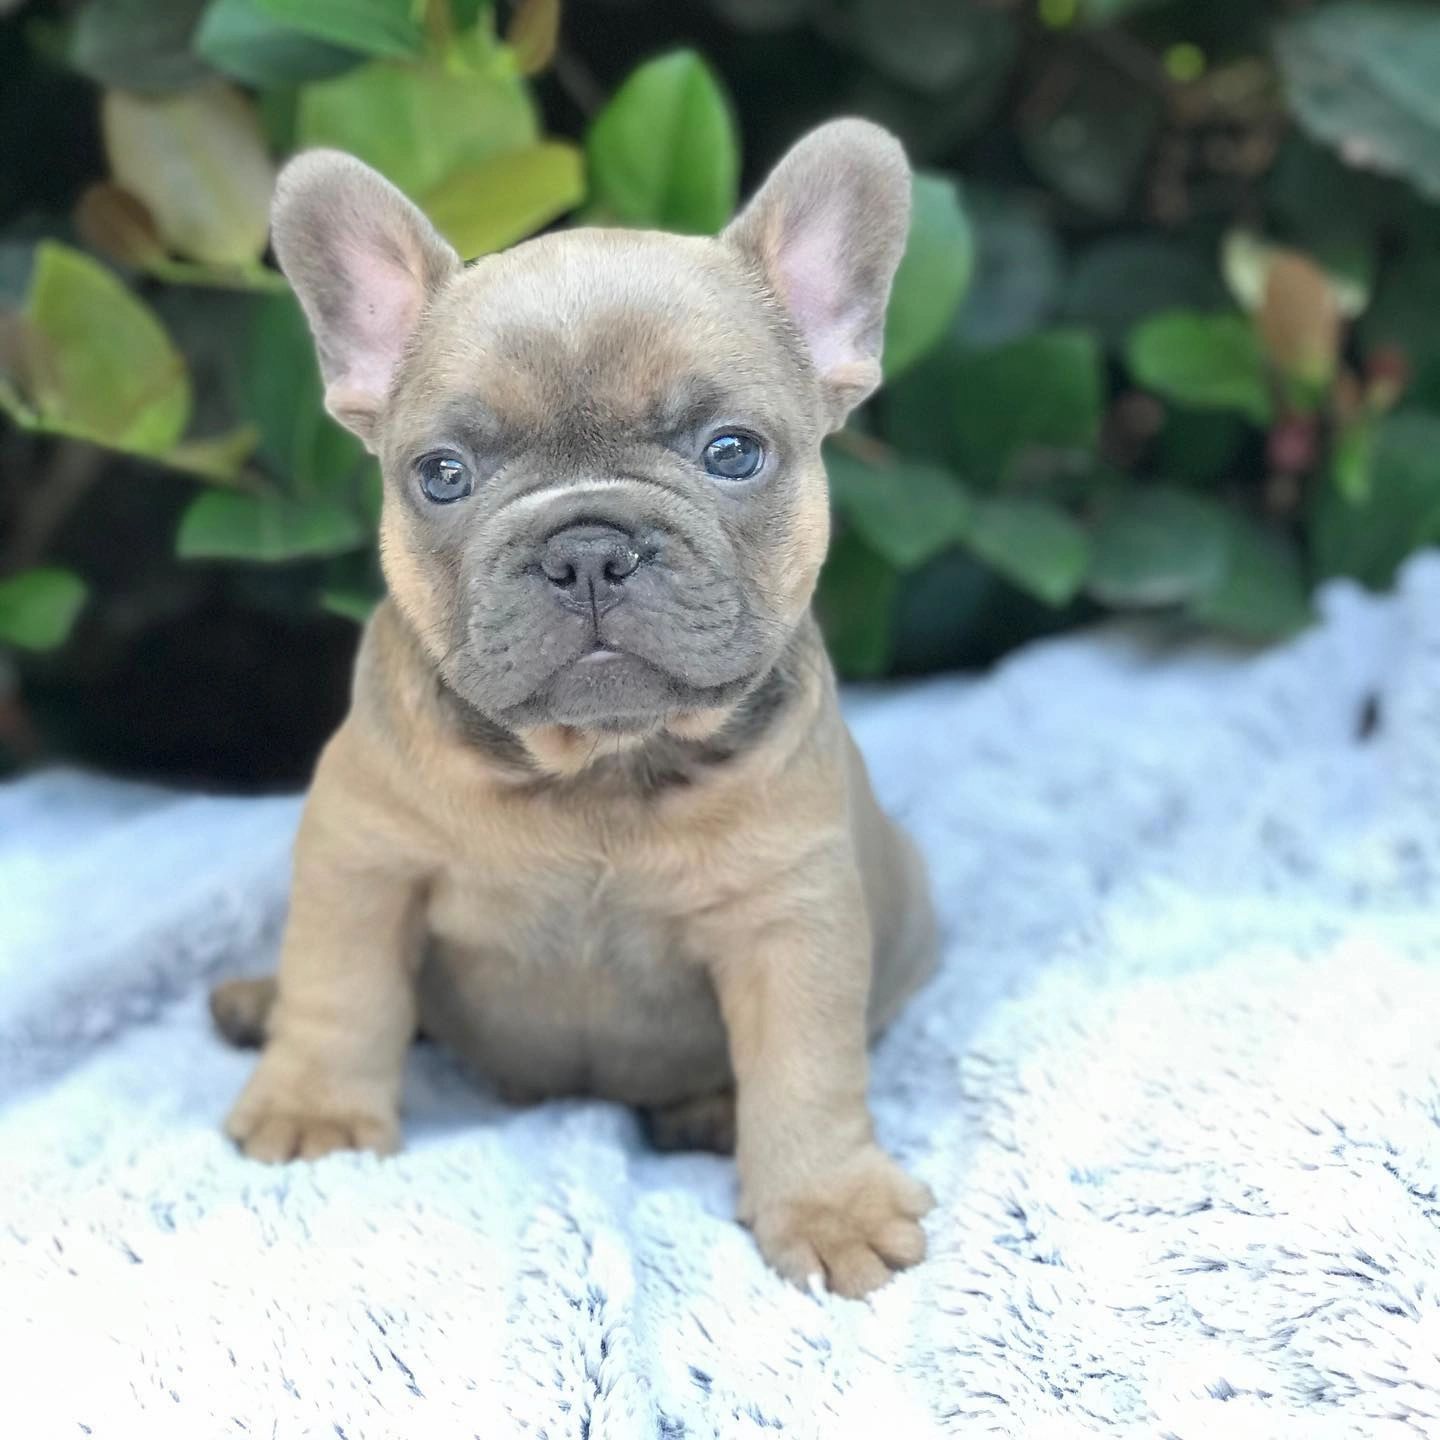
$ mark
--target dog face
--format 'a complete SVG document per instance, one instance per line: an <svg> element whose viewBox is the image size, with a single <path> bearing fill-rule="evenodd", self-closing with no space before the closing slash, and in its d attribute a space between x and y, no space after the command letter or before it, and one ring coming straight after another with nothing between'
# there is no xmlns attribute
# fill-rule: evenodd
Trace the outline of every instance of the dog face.
<svg viewBox="0 0 1440 1440"><path fill-rule="evenodd" d="M899 145L873 125L845 120L822 128L792 150L744 213L715 240L603 229L551 233L466 268L414 207L378 175L351 158L321 151L299 157L282 174L275 205L275 249L312 322L331 412L379 456L386 479L381 552L391 593L452 689L484 714L517 731L558 724L586 731L638 733L729 706L770 671L807 609L828 541L828 499L819 443L877 383L885 303L905 239L909 176Z"/></svg>

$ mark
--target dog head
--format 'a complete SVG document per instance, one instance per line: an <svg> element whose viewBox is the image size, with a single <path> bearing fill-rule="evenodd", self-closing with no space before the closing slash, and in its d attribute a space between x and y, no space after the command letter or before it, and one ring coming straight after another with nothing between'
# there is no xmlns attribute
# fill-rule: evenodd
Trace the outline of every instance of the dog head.
<svg viewBox="0 0 1440 1440"><path fill-rule="evenodd" d="M355 159L328 151L300 155L281 175L274 208L274 246L315 334L329 410L379 457L385 477L381 554L391 594L451 689L488 717L521 732L548 726L636 734L726 710L771 670L806 612L829 539L828 500L820 443L877 384L885 307L908 227L909 173L899 144L876 126L852 119L828 124L796 144L741 215L715 239L590 228L551 233L465 267L420 212L389 183Z"/></svg>

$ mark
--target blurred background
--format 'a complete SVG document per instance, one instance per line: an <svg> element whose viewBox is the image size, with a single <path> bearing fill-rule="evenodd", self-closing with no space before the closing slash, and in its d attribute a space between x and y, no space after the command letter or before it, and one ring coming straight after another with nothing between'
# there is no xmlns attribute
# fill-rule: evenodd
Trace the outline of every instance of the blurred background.
<svg viewBox="0 0 1440 1440"><path fill-rule="evenodd" d="M61 758L131 774L254 790L299 784L343 711L358 627L381 588L373 548L379 480L357 443L326 419L304 322L266 252L266 210L276 164L299 147L330 144L360 155L412 195L468 259L554 225L607 223L713 233L794 138L827 116L859 112L895 129L918 167L911 234L887 324L886 386L828 451L837 526L818 604L841 673L865 679L985 665L1024 640L1116 611L1149 611L1258 645L1304 626L1315 584L1340 574L1383 588L1407 553L1440 537L1440 4L1383 0L321 0L0 0L0 773Z"/></svg>

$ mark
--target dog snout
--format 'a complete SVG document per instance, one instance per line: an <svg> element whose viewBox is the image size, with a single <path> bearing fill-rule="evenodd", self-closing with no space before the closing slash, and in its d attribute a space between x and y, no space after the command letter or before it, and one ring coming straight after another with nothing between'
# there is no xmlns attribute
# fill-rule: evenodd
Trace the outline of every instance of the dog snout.
<svg viewBox="0 0 1440 1440"><path fill-rule="evenodd" d="M579 524L566 527L549 536L541 549L540 568L562 600L587 608L597 605L603 608L618 601L626 581L639 569L643 558L640 548L630 533L616 526L601 524Z"/></svg>

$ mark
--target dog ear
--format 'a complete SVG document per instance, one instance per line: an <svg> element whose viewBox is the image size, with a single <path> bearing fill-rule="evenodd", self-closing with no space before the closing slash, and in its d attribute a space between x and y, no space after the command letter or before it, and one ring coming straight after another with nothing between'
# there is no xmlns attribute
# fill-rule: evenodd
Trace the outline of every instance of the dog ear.
<svg viewBox="0 0 1440 1440"><path fill-rule="evenodd" d="M892 281L906 243L910 205L910 170L901 144L882 128L856 118L827 123L800 140L782 159L758 193L722 236L754 263L804 339L825 391L830 428L839 428L849 411L879 385L885 313Z"/></svg>
<svg viewBox="0 0 1440 1440"><path fill-rule="evenodd" d="M298 155L280 173L272 208L273 245L280 264L299 298L315 338L325 389L325 406L338 421L370 444L398 364L429 296L460 267L459 258L419 210L385 178L355 158L335 151L315 150Z"/></svg>

